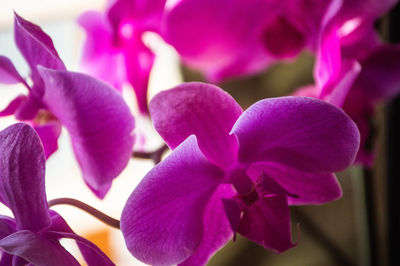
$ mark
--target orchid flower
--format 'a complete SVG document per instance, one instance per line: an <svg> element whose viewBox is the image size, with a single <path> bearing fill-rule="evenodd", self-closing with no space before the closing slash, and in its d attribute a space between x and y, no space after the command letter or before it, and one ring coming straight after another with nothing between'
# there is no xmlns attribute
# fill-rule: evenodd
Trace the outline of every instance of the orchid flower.
<svg viewBox="0 0 400 266"><path fill-rule="evenodd" d="M37 26L15 14L15 39L18 47L30 67L32 84L25 80L20 76L10 60L4 56L0 56L0 82L8 84L15 83L22 83L28 90L28 95L21 95L14 99L4 110L0 111L0 116L15 115L16 119L30 122L36 130L42 140L47 158L58 149L57 140L60 134L61 126L64 125L70 134L74 152L82 171L84 180L98 197L103 198L109 189L113 180L126 166L131 156L134 139L132 132L134 128L134 120L128 107L119 93L104 83L84 74L66 71L65 67L58 55L49 36Z"/></svg>
<svg viewBox="0 0 400 266"><path fill-rule="evenodd" d="M400 92L400 45L384 45L373 28L373 21L393 5L396 1L388 1L378 2L370 0L360 2L359 4L365 15L354 20L355 13L353 4L347 1L335 15L330 17L321 35L314 72L315 84L298 90L294 95L312 96L323 100L342 108L356 123L360 131L361 137L361 144L356 161L370 167L373 162L375 145L373 145L371 121L377 103L391 98Z"/></svg>
<svg viewBox="0 0 400 266"><path fill-rule="evenodd" d="M256 74L278 60L294 59L305 47L314 50L316 41L320 33L320 26L324 17L332 5L340 5L341 1L333 0L327 1L283 0L252 0L248 1L208 0L203 1L191 0L182 0L172 4L167 3L167 8L163 20L162 35L164 39L176 49L186 64L203 72L210 81L218 82L229 77Z"/></svg>
<svg viewBox="0 0 400 266"><path fill-rule="evenodd" d="M291 239L289 209L288 205L307 204L322 204L341 197L341 189L333 172L340 171L352 164L359 146L359 133L355 124L342 110L317 99L305 97L287 97L267 99L257 102L244 112L233 98L216 86L200 83L187 83L160 93L150 101L150 110L155 128L173 151L170 155L149 172L131 194L123 210L121 218L121 228L128 250L139 260L152 265L202 265L237 232L264 247L280 253L294 246Z"/></svg>
<svg viewBox="0 0 400 266"><path fill-rule="evenodd" d="M58 242L62 238L75 239L88 265L114 265L104 253L91 242L75 234L60 215L48 208L45 191L45 157L43 147L37 134L33 128L23 122L11 126L0 132L0 201L12 211L14 218L0 215L0 265L48 265L80 265L76 259Z"/></svg>
<svg viewBox="0 0 400 266"><path fill-rule="evenodd" d="M83 53L82 64L83 69L90 74L107 82L120 90L125 82L130 83L134 90L136 95L139 111L144 114L148 114L147 97L147 93L149 77L154 61L154 54L143 42L142 38L145 31L149 31L158 32L161 16L164 6L165 0L120 0L113 1L105 14L92 11L87 12L80 16L79 23L85 30L87 35Z"/></svg>

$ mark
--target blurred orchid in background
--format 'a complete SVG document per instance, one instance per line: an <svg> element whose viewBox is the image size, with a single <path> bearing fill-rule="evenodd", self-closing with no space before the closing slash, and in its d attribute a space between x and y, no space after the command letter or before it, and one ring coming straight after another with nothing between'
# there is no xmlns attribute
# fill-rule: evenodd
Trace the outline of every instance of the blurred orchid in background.
<svg viewBox="0 0 400 266"><path fill-rule="evenodd" d="M45 159L43 147L37 134L33 128L23 122L11 126L0 132L0 148L1 152L0 169L0 202L10 208L15 218L0 215L0 265L24 265L28 264L37 265L80 265L76 259L58 242L62 237L76 240L85 260L88 265L114 265L100 249L87 240L75 234L70 228L62 217L55 212L48 209L45 191Z"/></svg>
<svg viewBox="0 0 400 266"><path fill-rule="evenodd" d="M284 97L259 101L242 113L242 109L231 97L216 86L200 83L187 83L160 93L151 100L150 109L155 128L174 152L147 174L128 199L121 218L121 228L128 248L135 257L149 264L162 265L202 265L237 232L266 248L281 252L294 246L291 241L289 210L288 205L307 204L322 204L341 197L341 190L333 172L340 171L352 164L359 146L359 134L356 126L343 111L320 100L302 97Z"/></svg>
<svg viewBox="0 0 400 266"><path fill-rule="evenodd" d="M129 83L134 89L139 110L143 114L148 114L147 92L150 72L154 62L154 54L143 42L143 33L147 31L159 32L161 18L165 2L165 0L120 0L116 1L109 1L110 5L104 14L93 11L89 11L80 16L79 23L85 30L87 35L83 53L82 64L83 69L88 73L107 82L113 86L120 90L125 83Z"/></svg>
<svg viewBox="0 0 400 266"><path fill-rule="evenodd" d="M358 4L361 8L360 16L355 18L357 11L349 1L345 1L342 7L334 16L327 18L326 27L322 34L316 57L314 72L315 85L307 86L298 90L294 95L314 96L342 108L356 123L361 133L361 145L356 161L371 168L375 152L372 118L377 103L390 99L400 93L400 45L384 44L380 39L373 25L374 21L391 7L396 1L385 1L378 3L374 1L362 1Z"/></svg>
<svg viewBox="0 0 400 266"><path fill-rule="evenodd" d="M21 95L14 99L4 110L0 112L0 116L14 115L18 120L30 122L39 134L44 146L46 157L48 157L58 149L57 140L60 134L61 126L65 126L70 134L74 151L86 183L98 197L103 198L109 189L113 179L117 177L127 164L132 154L134 121L129 109L119 93L106 84L87 75L73 72L66 71L65 67L58 55L49 36L37 26L15 14L15 38L17 46L28 63L31 71L31 81L25 81L18 73L10 60L4 56L0 56L0 82L8 84L21 83L28 89L28 95Z"/></svg>

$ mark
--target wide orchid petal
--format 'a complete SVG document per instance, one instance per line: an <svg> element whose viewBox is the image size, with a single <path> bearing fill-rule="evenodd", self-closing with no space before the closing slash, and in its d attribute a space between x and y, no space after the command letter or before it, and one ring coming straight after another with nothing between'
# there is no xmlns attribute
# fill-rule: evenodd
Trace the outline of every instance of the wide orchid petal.
<svg viewBox="0 0 400 266"><path fill-rule="evenodd" d="M80 16L78 19L78 23L83 27L86 32L86 38L82 55L82 63L81 65L84 71L108 83L117 89L121 91L123 84L126 80L126 71L124 68L124 57L121 51L113 47L112 40L112 30L104 14L92 11L88 11Z"/></svg>
<svg viewBox="0 0 400 266"><path fill-rule="evenodd" d="M222 199L226 197L231 197L235 193L233 189L230 185L220 185L210 199L204 212L203 221L204 230L203 233L203 237L200 244L194 253L187 259L178 265L181 266L205 265L211 256L231 239L233 235L233 232L229 224L227 217L225 216Z"/></svg>
<svg viewBox="0 0 400 266"><path fill-rule="evenodd" d="M241 108L231 96L217 87L212 85L195 82L183 84L172 89L160 93L153 98L150 104L150 112L156 129L166 142L172 149L176 147L190 135L195 134L199 143L199 147L209 160L220 166L224 167L228 166L236 160L237 152L237 139L233 136L229 136L229 132L235 122L242 112Z"/></svg>
<svg viewBox="0 0 400 266"><path fill-rule="evenodd" d="M75 234L63 218L59 214L54 211L50 210L52 222L51 226L46 230L45 235L50 238L54 238L58 239L65 238L73 239L76 241L79 248L86 262L89 266L93 265L94 266L111 265L115 265L99 248L89 241Z"/></svg>
<svg viewBox="0 0 400 266"><path fill-rule="evenodd" d="M131 156L134 139L132 132L134 127L134 120L128 107L119 93L104 83L84 74L58 70L52 70L40 67L40 73L46 85L43 100L47 107L60 121L68 130L70 134L74 151L83 173L84 180L100 199L104 197L111 185L112 180L117 177L126 166Z"/></svg>
<svg viewBox="0 0 400 266"><path fill-rule="evenodd" d="M42 83L38 74L37 65L41 65L53 69L66 69L57 52L50 37L38 26L24 19L15 13L14 33L16 44L22 54L26 60L32 72L31 75L36 89L40 90L42 87L37 85ZM38 91L39 95L43 93L42 91Z"/></svg>
<svg viewBox="0 0 400 266"><path fill-rule="evenodd" d="M2 158L0 161L0 198L2 202L10 208L14 215L18 229L27 229L36 232L50 224L50 218L48 213L47 202L45 192L45 159L42 145L38 136L32 127L23 123L19 123L11 126L0 132L0 149L2 153Z"/></svg>
<svg viewBox="0 0 400 266"><path fill-rule="evenodd" d="M0 83L10 84L19 83L25 83L24 79L21 77L15 68L11 60L4 56L0 55Z"/></svg>
<svg viewBox="0 0 400 266"><path fill-rule="evenodd" d="M242 235L266 248L271 249L279 253L295 246L291 240L291 236L290 215L286 197L282 195L275 195L262 198L255 202L244 211L238 230L238 232Z"/></svg>
<svg viewBox="0 0 400 266"><path fill-rule="evenodd" d="M260 101L254 104L242 114L232 129L232 133L237 136L239 144L239 161L246 163L265 161L272 161L281 163L295 168L313 172L333 172L343 170L353 162L359 147L360 137L357 127L351 119L341 110L327 103L313 98L288 96L290 97L273 98Z"/></svg>
<svg viewBox="0 0 400 266"><path fill-rule="evenodd" d="M61 130L62 126L60 122L55 120L39 125L33 125L34 128L39 136L44 148L44 152L47 160L58 148L58 139L61 133Z"/></svg>
<svg viewBox="0 0 400 266"><path fill-rule="evenodd" d="M78 261L63 247L57 242L47 238L43 235L34 233L28 230L21 230L0 240L0 247L7 253L20 257L33 264L39 266L58 265L62 266L79 265Z"/></svg>
<svg viewBox="0 0 400 266"><path fill-rule="evenodd" d="M208 215L205 211L208 203L217 187L223 180L224 171L210 163L200 150L195 137L191 136L175 149L171 154L148 173L135 189L129 198L122 213L121 222L121 229L129 251L137 258L146 263L154 265L165 265L178 264L184 261L194 253L201 244L203 238L206 230L215 230L210 228L203 229L203 217Z"/></svg>
<svg viewBox="0 0 400 266"><path fill-rule="evenodd" d="M289 166L273 162L265 162L261 163L252 164L248 170L247 175L254 177L258 177L263 174L276 182L289 193L288 197L288 201L290 205L311 204L323 204L340 198L342 194L341 188L334 174L330 173L313 173L305 172Z"/></svg>

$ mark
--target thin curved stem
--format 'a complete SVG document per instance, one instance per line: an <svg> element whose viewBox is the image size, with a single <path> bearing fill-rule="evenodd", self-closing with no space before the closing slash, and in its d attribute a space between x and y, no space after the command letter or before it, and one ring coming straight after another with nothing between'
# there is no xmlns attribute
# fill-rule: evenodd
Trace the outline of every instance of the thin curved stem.
<svg viewBox="0 0 400 266"><path fill-rule="evenodd" d="M156 150L152 152L146 152L134 151L132 155L133 158L146 159L150 159L155 163L153 164L157 164L161 161L163 153L169 149L167 145L165 144Z"/></svg>
<svg viewBox="0 0 400 266"><path fill-rule="evenodd" d="M105 214L91 206L85 203L75 199L69 198L59 198L48 201L49 208L54 206L57 205L70 205L78 208L90 214L99 220L108 225L115 228L120 229L120 221L109 216Z"/></svg>

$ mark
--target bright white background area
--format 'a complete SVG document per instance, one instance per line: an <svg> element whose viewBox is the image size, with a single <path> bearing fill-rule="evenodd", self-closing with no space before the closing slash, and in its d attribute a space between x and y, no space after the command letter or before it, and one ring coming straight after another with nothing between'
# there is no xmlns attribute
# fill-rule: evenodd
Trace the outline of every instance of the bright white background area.
<svg viewBox="0 0 400 266"><path fill-rule="evenodd" d="M13 10L21 16L40 26L52 38L57 51L69 70L79 71L80 50L84 40L84 32L76 23L77 17L86 10L101 10L105 5L105 1L97 0L33 0L0 0L0 54L9 57L24 78L29 75L28 67L15 45L13 37ZM134 188L143 177L153 166L151 161L132 159L127 167L119 177L114 181L111 189L103 201L98 200L85 185L71 148L68 132L64 129L59 142L59 150L48 159L46 166L46 188L48 200L63 197L68 197L81 200L118 219L125 203ZM75 232L83 236L106 230L110 232L113 257L114 262L118 265L143 265L138 262L127 252L122 235L119 230L111 229L84 212L76 208L67 206L57 206L52 209L57 211L64 217ZM149 93L150 97L159 91L170 88L180 83L181 79L178 68L178 61L173 49L164 44L158 36L148 34L144 39L156 53L156 62L150 78L150 86ZM141 131L146 137L146 149L152 150L158 148L162 142L153 129L150 122L136 115L134 95L131 88L125 88L124 97L135 115L137 127L136 132ZM18 85L0 85L0 109L3 109L17 94L26 93L26 89ZM6 118L0 118L0 130L16 122L11 116ZM0 214L11 215L8 209L0 204ZM76 249L72 240L64 242L68 249Z"/></svg>

